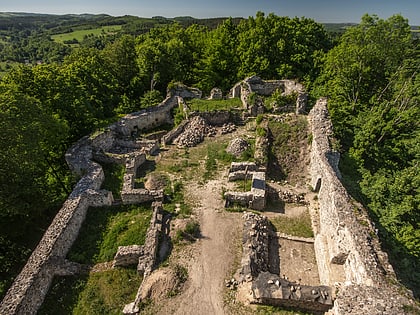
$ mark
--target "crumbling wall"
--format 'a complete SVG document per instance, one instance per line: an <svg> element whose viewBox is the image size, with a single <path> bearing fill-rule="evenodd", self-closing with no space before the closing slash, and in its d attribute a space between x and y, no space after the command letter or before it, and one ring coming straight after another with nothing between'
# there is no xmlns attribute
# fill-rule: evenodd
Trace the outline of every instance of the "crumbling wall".
<svg viewBox="0 0 420 315"><path fill-rule="evenodd" d="M7 293L0 305L0 314L32 314L36 313L49 289L54 276L63 274L63 266L58 263L66 264L65 258L77 236L90 206L98 206L111 205L113 198L111 192L99 190L104 178L104 174L100 165L85 158L81 152L91 157L91 150L89 138L85 137L71 150L75 155L69 159L71 168L78 171L87 173L79 181L72 192L59 211L31 256ZM79 148L80 152L73 150Z"/></svg>
<svg viewBox="0 0 420 315"><path fill-rule="evenodd" d="M109 126L105 131L93 134L82 138L66 152L66 160L70 168L80 179L52 222L38 245L6 294L0 305L0 314L35 314L42 303L55 275L71 274L78 270L80 266L64 259L78 235L89 207L108 206L112 204L113 197L111 192L100 190L104 177L102 167L92 160L102 158L108 162L125 162L125 157L105 153L113 150L116 146L121 145L121 137L130 137L133 131L150 129L162 124L171 123L171 116L170 112L174 106L178 105L179 97L168 97L164 102L157 106L143 111L125 116L118 122ZM131 189L130 196L126 196L132 203L135 197L137 202L149 201L162 198L162 191L138 191ZM135 168L142 163L143 155L134 154L134 161L129 162L129 167ZM149 147L153 150L154 145Z"/></svg>
<svg viewBox="0 0 420 315"><path fill-rule="evenodd" d="M318 312L324 312L332 307L332 295L331 288L327 286L308 286L288 281L286 278L280 278L279 274L270 273L270 239L276 236L271 224L266 217L252 213L245 213L243 216L244 222L241 266L239 272L239 285L248 287L251 294L248 296L248 303L270 305L285 307L300 310L306 310Z"/></svg>
<svg viewBox="0 0 420 315"><path fill-rule="evenodd" d="M243 179L251 179L251 190L247 192L239 192L229 191L224 193L224 197L226 201L226 206L230 206L232 204L238 204L242 206L257 210L262 210L265 208L266 198L265 169L261 172L259 167L255 163L249 162L232 162L227 180L232 181Z"/></svg>
<svg viewBox="0 0 420 315"><path fill-rule="evenodd" d="M159 242L159 236L162 229L162 223L163 213L162 202L155 202L152 204L153 210L153 215L148 229L146 235L146 240L144 245L139 247L130 246L130 248L126 247L119 247L118 251L114 259L114 266L121 266L129 260L130 262L137 258L138 263L137 268L138 272L143 275L143 281L139 288L134 302L125 305L123 312L125 314L139 314L139 306L141 302L141 298L143 291L143 284L145 280L151 273L156 263L156 259ZM128 253L129 249L133 252Z"/></svg>
<svg viewBox="0 0 420 315"><path fill-rule="evenodd" d="M255 93L264 96L269 96L273 94L276 90L281 90L283 95L289 95L295 93L297 94L297 99L296 104L294 111L298 114L305 113L306 109L307 99L307 94L302 84L292 80L270 80L266 81L257 76L251 76L238 83L232 88L230 93L232 97L240 97L244 107L249 109L248 98L248 94Z"/></svg>
<svg viewBox="0 0 420 315"><path fill-rule="evenodd" d="M137 269L140 274L147 276L150 274L155 264L159 238L159 234L162 229L162 215L163 210L162 206L162 202L155 202L152 204L153 212L152 217L146 235L146 239L144 245L119 246L113 262L113 267L122 267L131 265L137 263Z"/></svg>
<svg viewBox="0 0 420 315"><path fill-rule="evenodd" d="M352 314L404 314L402 305L405 303L410 304L410 298L403 297L397 287L389 283L396 281L394 272L387 259L386 254L382 252L378 241L365 210L358 205L352 200L339 180L340 176L338 168L339 154L331 149L330 142L332 135L332 126L328 113L326 99L319 99L309 115L313 136L311 154L310 172L312 185L318 193L319 211L319 229L315 237L315 249L321 284L332 285L336 282L342 283L335 304L334 310L335 314L348 314L346 305L350 305ZM375 305L388 305L393 311L381 312ZM371 303L357 303L357 299L369 299ZM351 292L358 292L358 297L352 296ZM370 292L365 296L359 296L364 292ZM400 297L398 303L396 297Z"/></svg>
<svg viewBox="0 0 420 315"><path fill-rule="evenodd" d="M130 136L133 132L149 130L159 126L163 124L172 124L173 122L172 118L171 111L174 107L179 106L179 102L182 100L177 96L168 96L162 103L154 107L149 108L142 110L138 112L132 113L125 116L120 120L116 123L110 126L111 129L120 134L124 136Z"/></svg>
<svg viewBox="0 0 420 315"><path fill-rule="evenodd" d="M248 212L245 212L243 216L244 221L243 240L243 251L240 270L240 282L246 281L249 282L256 278L261 272L265 272L269 270L269 241L270 235L273 231L269 228L271 227L267 217Z"/></svg>

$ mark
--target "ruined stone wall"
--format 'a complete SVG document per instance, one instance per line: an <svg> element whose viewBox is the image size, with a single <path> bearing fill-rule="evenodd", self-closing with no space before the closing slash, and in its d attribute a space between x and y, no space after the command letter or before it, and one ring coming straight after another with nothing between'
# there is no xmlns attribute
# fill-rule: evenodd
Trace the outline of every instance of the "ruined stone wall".
<svg viewBox="0 0 420 315"><path fill-rule="evenodd" d="M269 96L273 94L276 90L281 90L283 95L290 95L296 92L297 96L296 106L295 106L294 110L297 114L304 113L306 109L307 95L304 88L302 84L292 80L268 80L266 81L257 76L251 76L238 83L232 88L230 93L232 97L240 97L244 107L249 109L248 98L249 93L255 93L259 95L265 96Z"/></svg>
<svg viewBox="0 0 420 315"><path fill-rule="evenodd" d="M141 111L129 114L125 116L119 121L115 124L110 127L118 133L125 136L130 136L132 132L136 130L141 131L149 130L159 126L166 123L172 124L172 120L171 111L174 107L178 106L181 99L177 96L168 96L162 103L157 106L150 108L145 109Z"/></svg>
<svg viewBox="0 0 420 315"><path fill-rule="evenodd" d="M90 206L96 206L109 205L113 202L112 193L105 191L100 191L99 189L104 179L104 174L100 165L92 162L89 163L82 158L82 163L87 166L86 175L80 179L73 191L60 210L47 230L37 247L33 252L23 269L16 279L4 298L0 306L0 314L34 314L41 305L55 274L62 274L61 267L56 264L60 261L65 262L65 258L73 243L77 237L82 224L85 218L87 210ZM87 148L81 146L82 152L90 152ZM81 167L72 165L76 170ZM83 143L87 138L83 138Z"/></svg>
<svg viewBox="0 0 420 315"><path fill-rule="evenodd" d="M337 314L348 314L342 305L350 305L352 309L351 314L382 314L374 307L384 304L389 306L396 313L386 312L384 314L404 314L401 303L398 307L395 299L384 301L384 296L388 295L388 299L397 296L409 303L410 299L403 298L396 287L389 285L390 281L396 281L394 272L387 259L387 255L380 250L379 242L371 225L365 210L358 205L352 200L339 180L340 176L338 168L339 154L331 149L330 142L332 135L332 126L328 113L326 99L320 99L309 114L313 136L311 154L310 170L312 185L318 193L320 229L315 236L315 248L321 284L332 285L337 282L342 284L339 291L333 311ZM373 295L361 297L363 299L370 299L372 303L357 303L355 297L347 293L351 291L356 292L359 288L377 288L377 290L365 289ZM380 290L382 294L374 294ZM387 294L383 294L385 290Z"/></svg>
<svg viewBox="0 0 420 315"><path fill-rule="evenodd" d="M106 156L104 152L112 150L121 136L130 136L136 125L139 131L153 128L159 125L172 122L170 112L173 107L178 105L179 97L168 97L162 104L150 109L126 116L118 122L110 126L105 131L84 137L71 147L66 154L66 160L70 168L80 179L47 230L37 247L33 252L26 264L6 294L0 305L0 314L35 314L42 303L55 275L70 274L79 267L77 265L64 259L76 239L89 207L111 205L113 201L112 193L100 189L104 179L103 167L93 161L94 157L101 157L110 161L124 161L120 158ZM136 198L137 202L153 200L160 198L162 193L144 190L144 194L140 193ZM133 165L134 169L142 160L137 155ZM131 189L132 195L139 192Z"/></svg>

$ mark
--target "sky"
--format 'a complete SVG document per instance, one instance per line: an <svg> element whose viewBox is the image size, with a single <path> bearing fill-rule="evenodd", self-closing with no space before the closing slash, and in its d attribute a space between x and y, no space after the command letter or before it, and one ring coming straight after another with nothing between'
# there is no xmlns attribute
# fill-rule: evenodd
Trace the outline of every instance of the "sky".
<svg viewBox="0 0 420 315"><path fill-rule="evenodd" d="M204 1L194 0L90 0L0 0L0 12L28 12L33 13L72 14L90 13L95 14L103 13L115 16L128 15L134 15L142 17L162 16L166 17L191 16L198 18L217 17L245 17L254 16L258 10L267 14L271 12L279 16L300 17L304 16L320 22L342 23L347 22L359 22L362 15L366 13L375 14L384 19L394 14L401 14L408 19L411 25L420 25L420 0L208 0Z"/></svg>

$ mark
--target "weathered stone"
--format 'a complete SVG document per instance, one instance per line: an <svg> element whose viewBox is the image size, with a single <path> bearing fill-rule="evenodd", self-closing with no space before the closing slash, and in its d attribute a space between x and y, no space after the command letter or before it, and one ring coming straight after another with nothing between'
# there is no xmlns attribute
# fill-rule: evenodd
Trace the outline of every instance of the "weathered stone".
<svg viewBox="0 0 420 315"><path fill-rule="evenodd" d="M248 149L249 145L249 143L245 140L242 138L235 138L231 140L227 148L226 147L226 152L227 152L237 157L239 157L242 153Z"/></svg>
<svg viewBox="0 0 420 315"><path fill-rule="evenodd" d="M223 98L223 94L221 89L219 88L214 88L210 91L210 95L209 99L212 100L224 99Z"/></svg>
<svg viewBox="0 0 420 315"><path fill-rule="evenodd" d="M374 234L374 229L370 222L366 211L355 203L348 194L339 179L341 177L338 169L339 153L332 150L330 146L331 138L333 134L332 125L328 115L326 99L319 99L309 114L313 137L312 144L310 169L312 185L318 193L319 210L318 211L320 228L315 236L315 250L321 283L329 285L336 283L345 283L339 287L333 310L334 314L347 314L351 308L351 314L404 314L402 304L413 305L413 301L409 293L401 287L391 284L390 278L396 278L386 256L381 250L378 240L370 236ZM375 307L379 305L391 305L390 310L380 311ZM364 301L371 298L372 303L363 303L355 302L355 296ZM400 299L399 305L393 302L391 297Z"/></svg>

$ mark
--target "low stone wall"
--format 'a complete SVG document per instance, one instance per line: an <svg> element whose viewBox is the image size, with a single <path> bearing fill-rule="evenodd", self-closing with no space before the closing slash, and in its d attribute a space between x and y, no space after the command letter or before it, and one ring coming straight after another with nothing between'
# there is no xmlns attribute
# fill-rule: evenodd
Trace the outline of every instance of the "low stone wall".
<svg viewBox="0 0 420 315"><path fill-rule="evenodd" d="M144 280L151 274L156 263L156 259L159 242L159 236L162 229L162 219L163 213L162 202L155 202L152 204L153 210L153 215L149 227L147 231L145 244L141 246L141 250L136 250L134 255L140 254L138 257L138 264L137 269L139 273L143 275L143 281L139 288L134 302L125 305L123 312L125 314L139 314L139 304L140 306ZM122 259L126 260L128 258L118 257L118 252L117 254L114 259L114 266L117 259L121 260ZM125 249L121 247L117 250L119 252Z"/></svg>
<svg viewBox="0 0 420 315"><path fill-rule="evenodd" d="M145 276L148 276L152 270L155 264L158 246L159 234L162 228L162 212L163 210L161 202L155 202L152 204L153 214L146 235L145 245L141 245L119 246L113 262L113 267L123 267L135 264L138 264L137 269L139 273Z"/></svg>
<svg viewBox="0 0 420 315"><path fill-rule="evenodd" d="M175 128L170 131L165 135L162 138L162 144L164 145L172 143L174 139L178 137L184 130L186 126L189 122L189 120L183 120L182 123Z"/></svg>
<svg viewBox="0 0 420 315"><path fill-rule="evenodd" d="M259 274L257 278L253 281L251 289L253 295L253 299L252 303L257 304L270 305L284 307L296 310L301 310L313 312L326 312L333 306L332 293L331 288L327 286L312 286L302 285L285 280L278 275L267 272Z"/></svg>
<svg viewBox="0 0 420 315"><path fill-rule="evenodd" d="M365 210L352 200L339 180L340 176L338 168L339 154L330 148L330 140L332 136L332 126L328 113L326 99L319 99L309 115L313 136L311 154L310 170L312 185L318 193L319 211L319 228L315 236L315 249L321 284L332 285L337 282L343 284L339 290L333 311L337 314L348 314L344 305L350 305L352 314L404 314L403 304L412 304L411 296L404 297L401 292L407 292L402 288L389 284L397 282L394 272L388 261L386 254L381 251L379 242ZM389 306L394 311L386 312L378 311L376 304ZM370 307L365 303L357 303L356 299L371 300ZM351 292L358 292L358 297L352 296ZM369 292L369 295L361 296L364 292ZM362 291L356 288L364 288ZM396 297L400 297L398 303Z"/></svg>
<svg viewBox="0 0 420 315"><path fill-rule="evenodd" d="M245 213L243 217L244 221L241 267L239 273L239 282L241 286L246 286L246 282L250 283L250 295L248 301L253 304L271 305L291 308L295 310L302 310L314 312L324 312L330 309L333 305L331 288L327 286L308 286L288 281L277 274L270 273L270 239L276 236L271 224L266 217L252 213ZM306 239L299 239L299 241L309 241Z"/></svg>
<svg viewBox="0 0 420 315"><path fill-rule="evenodd" d="M224 196L226 201L226 206L230 206L232 204L238 204L242 206L257 210L263 210L265 207L266 199L266 195L265 172L259 172L260 168L255 163L249 162L232 162L228 176L228 180L232 181L244 179L251 179L251 190L247 192L233 192L231 191L225 192Z"/></svg>

